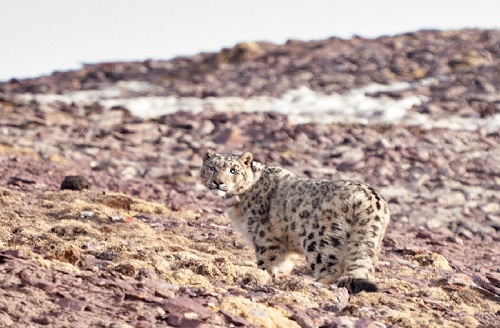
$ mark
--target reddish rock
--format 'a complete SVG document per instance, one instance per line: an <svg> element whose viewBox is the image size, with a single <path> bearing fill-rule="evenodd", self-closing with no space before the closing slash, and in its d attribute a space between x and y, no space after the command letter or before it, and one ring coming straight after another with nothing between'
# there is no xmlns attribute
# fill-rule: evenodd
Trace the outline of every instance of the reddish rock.
<svg viewBox="0 0 500 328"><path fill-rule="evenodd" d="M487 273L486 276L489 281L497 287L500 288L500 272L489 272L491 273Z"/></svg>
<svg viewBox="0 0 500 328"><path fill-rule="evenodd" d="M235 315L228 311L224 310L219 310L219 313L223 315L226 320L230 323L236 326L249 326L252 324L245 319L239 316Z"/></svg>
<svg viewBox="0 0 500 328"><path fill-rule="evenodd" d="M66 296L62 298L56 303L63 309L64 309L76 311L83 311L85 308L88 302L81 300L68 296Z"/></svg>
<svg viewBox="0 0 500 328"><path fill-rule="evenodd" d="M37 324L46 326L51 324L51 322L49 318L45 316L41 316L43 317L36 317L31 319L31 321Z"/></svg>
<svg viewBox="0 0 500 328"><path fill-rule="evenodd" d="M360 319L355 322L354 328L375 328L376 326L375 321L370 319Z"/></svg>
<svg viewBox="0 0 500 328"><path fill-rule="evenodd" d="M166 311L170 313L178 313L181 315L188 313L195 313L200 320L206 319L213 316L214 312L204 307L199 303L191 298L183 297L176 298L170 299L165 300L161 306Z"/></svg>

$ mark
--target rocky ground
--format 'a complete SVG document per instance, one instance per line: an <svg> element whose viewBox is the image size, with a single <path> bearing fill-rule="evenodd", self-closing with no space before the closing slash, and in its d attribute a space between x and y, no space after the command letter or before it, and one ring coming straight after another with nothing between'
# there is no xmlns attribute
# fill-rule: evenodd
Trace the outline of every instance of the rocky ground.
<svg viewBox="0 0 500 328"><path fill-rule="evenodd" d="M389 124L293 124L285 114L220 112L208 108L199 114L180 112L148 120L133 116L125 107L106 109L99 103L40 102L25 98L26 94L47 94L102 89L124 81L147 82L155 88L128 91L127 97L172 95L199 97L279 95L302 85L324 93L342 92L371 83L413 82L432 77L434 82L409 90L383 92L373 97L400 98L411 92L426 96L428 101L411 109L433 119L460 120L477 117L496 121L500 112L500 31L465 30L447 32L427 31L370 40L359 38L305 42L291 41L284 45L247 43L213 54L162 61L88 65L80 70L27 80L0 82L0 327L150 327L161 326L196 327L252 326L263 327L499 327L500 323L500 131L493 129L462 130ZM207 192L197 179L203 149L252 151L257 160L286 167L299 174L317 178L354 179L373 184L388 200L393 213L376 276L382 291L351 296L343 289L314 283L306 266L301 264L290 277L272 284L256 266L253 251L229 224L221 200ZM90 190L61 190L61 182L69 175L80 175L90 182Z"/></svg>

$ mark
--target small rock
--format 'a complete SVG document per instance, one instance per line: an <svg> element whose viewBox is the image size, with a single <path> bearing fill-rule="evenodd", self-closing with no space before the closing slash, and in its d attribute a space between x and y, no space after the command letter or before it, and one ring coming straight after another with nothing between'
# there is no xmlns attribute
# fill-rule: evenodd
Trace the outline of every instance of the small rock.
<svg viewBox="0 0 500 328"><path fill-rule="evenodd" d="M162 179L167 177L173 174L173 170L171 168L157 167L150 167L145 170L144 175L145 178L156 179Z"/></svg>
<svg viewBox="0 0 500 328"><path fill-rule="evenodd" d="M495 228L493 227L476 222L462 220L464 221L459 221L457 225L454 230L456 230L455 232L460 234L468 238L472 238L475 235L487 236L488 235L494 235L496 232Z"/></svg>
<svg viewBox="0 0 500 328"><path fill-rule="evenodd" d="M106 251L104 252L98 253L94 256L98 259L106 261L112 261L117 258L118 255L115 252L111 251Z"/></svg>
<svg viewBox="0 0 500 328"><path fill-rule="evenodd" d="M220 309L219 311L224 317L230 323L236 326L250 326L250 322L247 321L247 320L240 316L235 315L228 311Z"/></svg>
<svg viewBox="0 0 500 328"><path fill-rule="evenodd" d="M12 326L14 326L14 322L7 313L0 312L0 322L3 326L7 327Z"/></svg>
<svg viewBox="0 0 500 328"><path fill-rule="evenodd" d="M452 285L470 286L474 286L475 284L472 279L472 278L465 274L461 273L456 273L452 275L447 279L446 283Z"/></svg>
<svg viewBox="0 0 500 328"><path fill-rule="evenodd" d="M315 324L312 318L310 316L309 317L305 311L298 308L294 308L293 310L293 314L291 318L297 322L301 327L315 327Z"/></svg>
<svg viewBox="0 0 500 328"><path fill-rule="evenodd" d="M474 235L471 231L466 229L467 228L461 227L457 227L452 230L460 236L470 240L471 239L475 236Z"/></svg>
<svg viewBox="0 0 500 328"><path fill-rule="evenodd" d="M195 313L200 320L206 319L214 315L212 311L202 306L201 304L190 298L184 297L180 297L178 298L165 300L162 307L165 311L172 313L180 313L183 317L187 313Z"/></svg>
<svg viewBox="0 0 500 328"><path fill-rule="evenodd" d="M354 328L355 326L354 319L355 321L355 319L347 317L337 317L330 319L325 326L326 327L335 327L350 328Z"/></svg>
<svg viewBox="0 0 500 328"><path fill-rule="evenodd" d="M175 327L190 328L197 328L202 326L203 322L199 320L190 319L183 316L179 314L176 313L171 315L167 318L167 321L168 325Z"/></svg>
<svg viewBox="0 0 500 328"><path fill-rule="evenodd" d="M448 261L445 257L440 254L434 253L425 253L423 254L416 254L414 257L416 262L425 267L435 268L436 269L449 270L453 270Z"/></svg>
<svg viewBox="0 0 500 328"><path fill-rule="evenodd" d="M35 279L31 281L31 284L35 287L43 290L47 292L50 292L56 289L57 285L51 282L40 279Z"/></svg>
<svg viewBox="0 0 500 328"><path fill-rule="evenodd" d="M427 239L431 239L433 236L431 232L426 230L419 230L417 234L416 233L416 238Z"/></svg>
<svg viewBox="0 0 500 328"><path fill-rule="evenodd" d="M80 218L84 219L92 217L95 214L91 211L81 211L80 214Z"/></svg>
<svg viewBox="0 0 500 328"><path fill-rule="evenodd" d="M344 161L340 163L336 168L339 172L348 172L354 170L357 164L357 162L349 161Z"/></svg>
<svg viewBox="0 0 500 328"><path fill-rule="evenodd" d="M37 324L44 325L49 325L50 323L50 319L45 316L40 317L32 318L31 321Z"/></svg>
<svg viewBox="0 0 500 328"><path fill-rule="evenodd" d="M330 285L329 288L335 295L337 299L338 302L329 306L324 309L330 312L336 312L340 311L346 307L349 303L349 295L348 290L344 287L338 287L334 285Z"/></svg>
<svg viewBox="0 0 500 328"><path fill-rule="evenodd" d="M2 250L0 254L2 257L10 259L21 258L22 258L20 250Z"/></svg>
<svg viewBox="0 0 500 328"><path fill-rule="evenodd" d="M500 273L498 272L491 272L486 274L486 278L493 284L497 287L500 288Z"/></svg>
<svg viewBox="0 0 500 328"><path fill-rule="evenodd" d="M210 121L209 120L205 120L200 123L200 126L198 130L202 135L207 135L211 134L214 129L215 129L215 125Z"/></svg>
<svg viewBox="0 0 500 328"><path fill-rule="evenodd" d="M137 169L131 166L129 166L120 171L120 173L121 175L124 180L129 180L139 175L139 173Z"/></svg>
<svg viewBox="0 0 500 328"><path fill-rule="evenodd" d="M429 230L434 230L443 226L444 224L443 220L440 218L429 218L425 223L426 228L431 229Z"/></svg>
<svg viewBox="0 0 500 328"><path fill-rule="evenodd" d="M281 308L277 308L253 301L242 296L226 296L221 301L219 308L228 311L234 315L243 317L250 322L250 325L262 327L288 327L292 328L294 327L299 328L300 326L294 321L290 319L288 314Z"/></svg>
<svg viewBox="0 0 500 328"><path fill-rule="evenodd" d="M175 313L168 316L167 321L168 325L175 327L179 327L183 324L184 320L184 318L182 315Z"/></svg>
<svg viewBox="0 0 500 328"><path fill-rule="evenodd" d="M394 144L393 146L387 139L383 138L381 138L376 144L376 146L381 148L386 149L394 148Z"/></svg>
<svg viewBox="0 0 500 328"><path fill-rule="evenodd" d="M123 263L114 267L114 271L120 272L121 273L127 276L135 276L136 272L136 268L131 264L127 263Z"/></svg>
<svg viewBox="0 0 500 328"><path fill-rule="evenodd" d="M91 188L91 184L84 177L80 176L66 176L63 181L61 185L61 190L80 190L89 189Z"/></svg>
<svg viewBox="0 0 500 328"><path fill-rule="evenodd" d="M458 191L454 191L456 192L447 192L443 194L438 197L438 201L443 204L450 206L459 206L464 205L466 200L464 194Z"/></svg>
<svg viewBox="0 0 500 328"><path fill-rule="evenodd" d="M375 328L376 326L375 321L367 318L365 319L360 319L356 321L354 327L357 328Z"/></svg>
<svg viewBox="0 0 500 328"><path fill-rule="evenodd" d="M139 316L137 320L139 321L135 324L134 328L150 328L155 326L155 324L156 320L151 320L145 317Z"/></svg>
<svg viewBox="0 0 500 328"><path fill-rule="evenodd" d="M482 210L487 213L500 213L500 204L496 203L489 203L482 206L481 205L481 210Z"/></svg>
<svg viewBox="0 0 500 328"><path fill-rule="evenodd" d="M83 311L88 303L84 301L74 298L67 296L62 298L57 302L61 308L66 309L70 309L76 311Z"/></svg>
<svg viewBox="0 0 500 328"><path fill-rule="evenodd" d="M500 296L500 288L496 287L495 284L490 283L484 280L483 279L483 278L477 275L474 275L472 278L475 284L488 291L498 296Z"/></svg>
<svg viewBox="0 0 500 328"><path fill-rule="evenodd" d="M356 163L364 160L365 156L363 149L362 149L358 147L345 147L341 148L343 150L342 157L344 161L352 162Z"/></svg>
<svg viewBox="0 0 500 328"><path fill-rule="evenodd" d="M463 243L463 239L460 238L460 237L456 235L451 235L453 236L449 236L446 238L446 242L447 241L459 244L459 245L463 245L464 241Z"/></svg>

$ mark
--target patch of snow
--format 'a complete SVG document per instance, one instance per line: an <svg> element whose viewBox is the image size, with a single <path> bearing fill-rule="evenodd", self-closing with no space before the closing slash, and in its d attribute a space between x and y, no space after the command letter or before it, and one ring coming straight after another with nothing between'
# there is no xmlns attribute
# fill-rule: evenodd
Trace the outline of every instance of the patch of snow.
<svg viewBox="0 0 500 328"><path fill-rule="evenodd" d="M26 94L19 96L27 101L35 100L41 103L49 103L57 101L83 105L99 102L107 109L117 106L127 108L133 115L146 119L154 118L179 111L187 111L195 113L199 113L207 109L212 109L217 111L258 112L274 112L288 115L291 121L296 124L313 122L326 124L338 122L348 122L366 124L399 124L421 126L425 128L441 127L451 129L475 130L484 126L490 131L500 131L500 114L495 115L486 119L480 118L464 118L457 116L451 116L445 120L433 120L430 116L409 110L414 106L418 106L428 101L426 97L419 95L411 95L398 99L386 97L375 97L370 95L380 92L397 91L407 90L432 83L437 79L430 78L412 83L397 83L390 85L371 84L351 91L345 94L333 94L329 95L313 91L306 87L288 91L280 98L264 96L257 96L246 99L238 97L211 97L202 99L191 97L130 97L130 94L152 91L157 87L148 83L135 81L121 82L109 87L99 90L80 91L61 95L50 94L42 95Z"/></svg>

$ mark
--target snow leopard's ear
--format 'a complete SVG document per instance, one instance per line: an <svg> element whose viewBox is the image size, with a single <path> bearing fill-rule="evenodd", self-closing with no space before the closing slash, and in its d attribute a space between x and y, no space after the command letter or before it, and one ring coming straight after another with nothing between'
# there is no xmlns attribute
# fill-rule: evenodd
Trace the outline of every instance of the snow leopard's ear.
<svg viewBox="0 0 500 328"><path fill-rule="evenodd" d="M253 160L253 156L250 152L246 152L239 157L239 158L242 163L246 166L247 166L251 167L252 165Z"/></svg>
<svg viewBox="0 0 500 328"><path fill-rule="evenodd" d="M206 161L210 159L215 153L215 151L210 149L209 149L207 150L206 150L203 156L203 161Z"/></svg>

